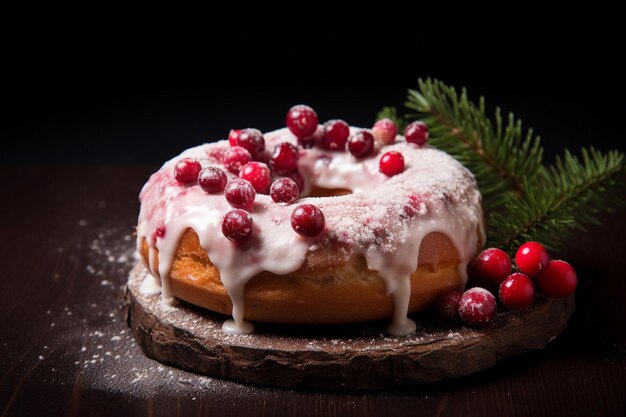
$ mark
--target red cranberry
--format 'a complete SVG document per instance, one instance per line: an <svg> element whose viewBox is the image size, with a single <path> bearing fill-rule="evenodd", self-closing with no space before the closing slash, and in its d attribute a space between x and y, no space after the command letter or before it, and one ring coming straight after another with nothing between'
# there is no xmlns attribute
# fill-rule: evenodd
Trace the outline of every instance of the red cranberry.
<svg viewBox="0 0 626 417"><path fill-rule="evenodd" d="M360 131L349 137L348 142L348 149L352 155L358 158L363 157L367 155L373 150L374 144L374 137L369 132L365 131Z"/></svg>
<svg viewBox="0 0 626 417"><path fill-rule="evenodd" d="M157 238L164 238L166 233L166 228L165 226L161 224L162 225L157 226L155 230L152 235L152 241L153 245L156 245Z"/></svg>
<svg viewBox="0 0 626 417"><path fill-rule="evenodd" d="M512 310L520 310L528 308L533 304L535 296L535 291L533 282L525 273L513 273L506 278L500 285L499 290L499 298L506 307Z"/></svg>
<svg viewBox="0 0 626 417"><path fill-rule="evenodd" d="M331 150L344 150L350 132L348 124L342 120L331 120L324 123L324 131L321 140L321 145L325 148Z"/></svg>
<svg viewBox="0 0 626 417"><path fill-rule="evenodd" d="M249 128L240 130L236 141L237 145L244 148L249 152L253 159L258 159L261 155L265 149L265 141L262 133L256 129Z"/></svg>
<svg viewBox="0 0 626 417"><path fill-rule="evenodd" d="M155 235L159 238L165 238L166 228L164 225L161 225L157 227L155 231Z"/></svg>
<svg viewBox="0 0 626 417"><path fill-rule="evenodd" d="M516 264L521 271L528 275L533 276L537 275L541 271L546 268L550 261L550 256L547 250L540 244L536 242L527 242L519 247L515 257Z"/></svg>
<svg viewBox="0 0 626 417"><path fill-rule="evenodd" d="M374 125L372 129L372 134L376 142L380 144L381 146L386 145L393 143L396 137L398 130L397 125L390 119L386 118L377 121Z"/></svg>
<svg viewBox="0 0 626 417"><path fill-rule="evenodd" d="M291 224L293 229L299 234L305 237L314 237L320 234L323 230L325 225L325 221L323 213L315 206L311 204L302 204L295 208L291 216Z"/></svg>
<svg viewBox="0 0 626 417"><path fill-rule="evenodd" d="M497 248L488 248L479 253L474 262L475 269L478 275L495 285L499 285L510 273L511 269L511 264L509 256L503 251Z"/></svg>
<svg viewBox="0 0 626 417"><path fill-rule="evenodd" d="M379 170L384 174L390 177L403 172L404 168L404 159L401 153L395 151L391 151L384 154L381 158L379 164Z"/></svg>
<svg viewBox="0 0 626 417"><path fill-rule="evenodd" d="M288 142L284 142L275 147L270 159L270 166L273 172L280 175L284 175L296 170L298 162L299 156L297 147Z"/></svg>
<svg viewBox="0 0 626 417"><path fill-rule="evenodd" d="M241 167L246 164L250 162L252 158L249 152L244 148L239 146L235 146L227 150L224 154L223 159L223 163L228 170L236 174L239 173Z"/></svg>
<svg viewBox="0 0 626 417"><path fill-rule="evenodd" d="M220 169L216 167L205 167L200 173L198 178L198 182L200 186L205 192L210 193L214 193L219 192L223 190L227 182L227 178L225 173Z"/></svg>
<svg viewBox="0 0 626 417"><path fill-rule="evenodd" d="M298 138L305 138L312 135L317 129L319 119L315 111L311 107L304 105L297 105L290 108L286 117L286 125L291 132Z"/></svg>
<svg viewBox="0 0 626 417"><path fill-rule="evenodd" d="M270 195L274 202L279 203L285 203L289 204L294 202L298 198L299 194L299 189L295 181L289 178L280 178L272 183L270 190Z"/></svg>
<svg viewBox="0 0 626 417"><path fill-rule="evenodd" d="M233 209L224 216L222 223L222 232L230 241L241 241L247 238L252 232L253 220L251 215L246 211L242 209Z"/></svg>
<svg viewBox="0 0 626 417"><path fill-rule="evenodd" d="M256 196L256 193L251 183L245 179L235 178L228 181L224 190L226 200L232 207L248 210L252 207Z"/></svg>
<svg viewBox="0 0 626 417"><path fill-rule="evenodd" d="M200 172L202 168L200 163L197 159L191 158L183 158L176 163L174 171L175 171L175 177L177 181L183 184L188 184L192 183L196 181Z"/></svg>
<svg viewBox="0 0 626 417"><path fill-rule="evenodd" d="M437 299L435 306L438 317L443 321L448 322L452 322L456 320L459 316L459 306L462 295L459 291L453 291L448 293L444 294Z"/></svg>
<svg viewBox="0 0 626 417"><path fill-rule="evenodd" d="M428 141L429 135L429 130L428 126L424 123L420 121L415 121L407 126L404 133L405 138L408 143L413 143L419 146L423 146Z"/></svg>
<svg viewBox="0 0 626 417"><path fill-rule="evenodd" d="M567 262L560 260L552 260L544 270L536 276L537 284L542 292L549 297L566 297L575 291L577 284L577 275L573 267Z"/></svg>
<svg viewBox="0 0 626 417"><path fill-rule="evenodd" d="M238 146L237 143L241 130L237 129L233 129L229 132L228 139L231 147L232 146Z"/></svg>
<svg viewBox="0 0 626 417"><path fill-rule="evenodd" d="M479 287L475 287L465 291L462 296L459 305L459 314L464 322L469 325L472 326L482 327L488 324L494 319L497 309L496 300L492 293L485 289Z"/></svg>
<svg viewBox="0 0 626 417"><path fill-rule="evenodd" d="M304 190L305 184L304 178L302 176L299 171L294 171L290 173L285 175L285 177L289 178L295 181L298 188L299 192L302 192Z"/></svg>
<svg viewBox="0 0 626 417"><path fill-rule="evenodd" d="M271 181L271 176L269 168L266 164L259 162L251 162L240 168L239 177L250 182L257 193L267 194Z"/></svg>

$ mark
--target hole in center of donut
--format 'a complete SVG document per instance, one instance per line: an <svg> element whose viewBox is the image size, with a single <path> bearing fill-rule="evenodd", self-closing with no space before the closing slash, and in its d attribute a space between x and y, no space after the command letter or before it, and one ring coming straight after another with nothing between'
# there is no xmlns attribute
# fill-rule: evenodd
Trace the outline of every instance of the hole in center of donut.
<svg viewBox="0 0 626 417"><path fill-rule="evenodd" d="M348 189L330 189L322 188L315 186L313 186L310 192L305 197L327 197L340 196L352 194L352 191Z"/></svg>

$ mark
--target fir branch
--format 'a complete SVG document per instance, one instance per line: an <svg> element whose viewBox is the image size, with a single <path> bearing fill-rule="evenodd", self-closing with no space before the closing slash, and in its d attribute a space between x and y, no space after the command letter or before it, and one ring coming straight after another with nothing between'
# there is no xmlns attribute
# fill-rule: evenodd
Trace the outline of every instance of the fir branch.
<svg viewBox="0 0 626 417"><path fill-rule="evenodd" d="M554 250L564 243L574 229L584 229L585 224L599 224L598 215L601 211L624 204L623 195L614 188L624 185L623 154L613 150L604 155L593 148L582 148L582 161L566 150L563 157L557 159L555 164L542 172L535 181L524 183L526 194L524 199L507 204L507 210L500 212L493 212L490 216L490 243L512 253L524 241L535 240Z"/></svg>
<svg viewBox="0 0 626 417"><path fill-rule="evenodd" d="M474 173L483 196L485 208L490 209L501 207L514 198L523 197L525 193L523 182L535 176L541 169L543 150L538 136L534 136L531 128L524 133L521 121L510 112L505 121L498 107L495 111L495 124L486 115L484 98L480 97L478 105L469 100L466 90L462 89L459 95L455 89L437 80L418 79L419 90L409 90L406 107L418 113L406 115L410 118L420 118L430 126L430 143L455 157Z"/></svg>
<svg viewBox="0 0 626 417"><path fill-rule="evenodd" d="M487 232L489 244L504 249L513 254L519 245L525 241L536 240L552 249L558 248L575 229L584 229L586 224L599 224L599 212L611 210L611 206L625 206L626 171L623 166L624 155L616 150L604 154L592 148L582 150L580 159L566 150L562 157L557 158L554 165L546 168L542 164L543 151L539 137L534 136L532 130L523 131L521 122L510 113L504 122L500 109L496 108L493 122L486 116L484 98L480 98L477 104L471 102L464 88L461 93L437 80L419 79L419 91L410 89L405 107L417 113L399 116L395 108L386 107L379 113L378 118L388 117L401 126L417 118L427 123L430 129L430 143L454 156L475 175L483 197L483 205L488 216Z"/></svg>

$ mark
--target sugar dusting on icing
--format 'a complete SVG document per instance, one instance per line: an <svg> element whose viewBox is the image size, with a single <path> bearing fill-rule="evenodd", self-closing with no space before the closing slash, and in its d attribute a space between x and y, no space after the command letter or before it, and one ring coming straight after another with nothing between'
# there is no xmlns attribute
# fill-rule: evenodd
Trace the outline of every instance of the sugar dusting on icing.
<svg viewBox="0 0 626 417"><path fill-rule="evenodd" d="M160 279L163 302L173 302L168 275L182 234L190 227L199 235L200 243L220 272L220 278L233 302L232 319L224 323L223 330L229 333L250 333L254 326L244 321L243 301L245 283L256 274L267 271L277 274L287 274L300 268L308 251L324 245L340 244L346 250L364 255L370 269L377 270L394 302L394 314L387 331L394 336L409 334L415 330L415 323L407 317L410 292L410 276L417 268L420 245L424 237L433 232L441 232L449 237L460 257L459 273L466 280L466 264L477 250L476 229L482 230L481 198L471 173L447 154L429 147L418 148L398 137L397 143L384 147L384 152L378 148L367 158L357 159L347 152L335 152L314 148L301 150L299 168L307 184L329 189L338 188L351 189L353 194L335 197L304 197L296 203L313 203L323 211L326 221L326 230L317 238L302 238L292 230L289 219L294 206L277 205L266 195L257 195L253 209L254 230L251 238L241 244L232 243L221 234L221 222L225 213L231 209L222 193L208 194L198 186L184 186L175 181L173 166L182 157L198 158L203 166L220 166L221 155L229 146L226 140L189 149L167 163L150 178L140 194L141 206L137 236L139 244L144 237L150 245L149 270ZM402 152L406 167L403 173L390 178L378 172L378 165L381 154L390 150ZM281 142L296 143L296 139L286 128L265 134L268 151ZM163 237L156 237L154 231L162 224L167 230ZM156 269L156 248L159 253Z"/></svg>

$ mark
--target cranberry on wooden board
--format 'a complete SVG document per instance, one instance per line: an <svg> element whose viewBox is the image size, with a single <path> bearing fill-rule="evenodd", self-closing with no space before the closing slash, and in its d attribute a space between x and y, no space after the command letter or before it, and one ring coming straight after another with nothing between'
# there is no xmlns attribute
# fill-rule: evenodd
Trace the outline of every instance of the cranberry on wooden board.
<svg viewBox="0 0 626 417"><path fill-rule="evenodd" d="M524 273L533 277L546 268L550 261L550 256L547 250L540 244L536 242L527 242L520 246L516 253L515 260L517 267Z"/></svg>
<svg viewBox="0 0 626 417"><path fill-rule="evenodd" d="M317 114L311 107L304 105L297 105L290 108L286 117L286 125L291 132L298 138L305 138L312 135L317 128L319 120Z"/></svg>
<svg viewBox="0 0 626 417"><path fill-rule="evenodd" d="M249 210L253 205L256 197L256 193L252 185L249 181L239 178L233 178L226 185L224 192L225 197L229 204L234 207Z"/></svg>
<svg viewBox="0 0 626 417"><path fill-rule="evenodd" d="M452 291L441 296L436 300L435 307L437 314L439 319L446 322L453 322L460 317L459 314L459 306L462 295L460 291Z"/></svg>
<svg viewBox="0 0 626 417"><path fill-rule="evenodd" d="M307 237L314 237L318 235L323 231L325 224L325 220L322 212L315 206L311 204L302 204L295 208L291 216L291 224L293 229L302 236Z"/></svg>
<svg viewBox="0 0 626 417"><path fill-rule="evenodd" d="M478 254L474 261L474 270L480 277L487 280L493 284L498 285L510 274L511 268L511 264L509 256L503 251L497 248L488 248Z"/></svg>
<svg viewBox="0 0 626 417"><path fill-rule="evenodd" d="M525 273L513 273L506 278L500 285L499 290L499 298L506 307L512 310L520 310L528 308L533 304L535 297L535 291L533 282Z"/></svg>
<svg viewBox="0 0 626 417"><path fill-rule="evenodd" d="M202 169L200 162L194 158L183 158L177 162L174 169L175 173L175 177L177 181L183 184L189 184L195 182L197 179L201 169Z"/></svg>
<svg viewBox="0 0 626 417"><path fill-rule="evenodd" d="M566 297L574 292L577 286L577 275L573 267L567 262L560 260L552 260L544 270L536 276L536 281L539 288L547 297Z"/></svg>
<svg viewBox="0 0 626 417"><path fill-rule="evenodd" d="M233 209L224 216L222 223L222 232L230 241L241 241L249 237L252 232L253 220L251 215L246 211L242 209Z"/></svg>
<svg viewBox="0 0 626 417"><path fill-rule="evenodd" d="M497 308L496 300L492 293L485 289L478 287L474 287L464 292L459 303L459 313L463 321L470 326L483 327L489 324L494 319Z"/></svg>

